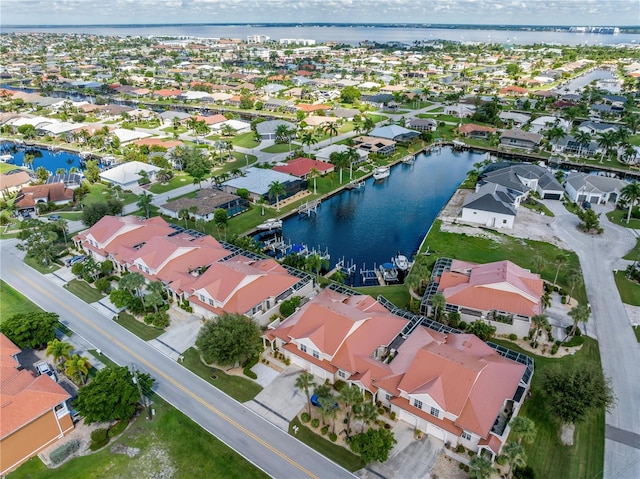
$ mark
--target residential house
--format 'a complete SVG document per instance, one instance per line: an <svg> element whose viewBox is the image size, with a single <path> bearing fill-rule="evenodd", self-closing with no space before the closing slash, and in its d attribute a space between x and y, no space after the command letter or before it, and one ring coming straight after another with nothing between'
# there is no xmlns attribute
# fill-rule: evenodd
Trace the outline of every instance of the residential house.
<svg viewBox="0 0 640 479"><path fill-rule="evenodd" d="M495 228L512 228L516 217L516 202L520 199L505 187L494 183L488 183L477 187L476 191L466 197L463 203L461 214L461 221L466 222L481 224L488 227Z"/></svg>
<svg viewBox="0 0 640 479"><path fill-rule="evenodd" d="M290 130L296 131L296 125L290 122L283 120L270 120L261 122L256 125L256 129L257 133L261 140L276 140L276 132L279 126L284 125Z"/></svg>
<svg viewBox="0 0 640 479"><path fill-rule="evenodd" d="M388 126L377 127L372 130L369 134L370 137L376 137L394 141L395 142L407 142L419 136L419 132L405 128L399 125L386 125Z"/></svg>
<svg viewBox="0 0 640 479"><path fill-rule="evenodd" d="M528 150L532 150L538 147L543 137L540 134L517 129L505 130L502 134L500 140L500 145L504 147L525 149Z"/></svg>
<svg viewBox="0 0 640 479"><path fill-rule="evenodd" d="M109 169L101 171L99 175L102 180L112 184L117 185L125 189L130 189L138 185L139 180L145 176L142 171L146 172L146 177L153 181L157 172L162 169L153 165L136 161L130 161L118 165Z"/></svg>
<svg viewBox="0 0 640 479"><path fill-rule="evenodd" d="M469 124L465 124L458 127L458 132L464 136L469 138L480 139L488 139L490 136L498 131L496 128L491 127L482 125L478 125L470 123Z"/></svg>
<svg viewBox="0 0 640 479"><path fill-rule="evenodd" d="M408 120L408 127L414 130L422 132L424 131L428 132L437 130L437 124L436 120L432 119L423 119L414 117Z"/></svg>
<svg viewBox="0 0 640 479"><path fill-rule="evenodd" d="M315 151L316 159L325 162L330 162L331 154L335 152L348 152L349 150L353 150L359 155L359 159L351 162L354 166L366 161L367 161L368 157L368 151L358 148L352 148L348 146L339 144L333 144Z"/></svg>
<svg viewBox="0 0 640 479"><path fill-rule="evenodd" d="M246 189L249 193L249 198L254 202L265 200L275 204L277 200L281 200L285 198L293 195L306 188L306 182L297 177L284 173L270 169L266 169L251 167L245 170L245 175L227 181L222 184L222 189L227 192L237 194L238 189ZM279 182L285 188L285 194L281 196L277 199L269 196L270 185L275 182Z"/></svg>
<svg viewBox="0 0 640 479"><path fill-rule="evenodd" d="M274 98L270 98L265 100L263 108L266 110L282 112L289 113L295 113L297 110L296 106L293 101Z"/></svg>
<svg viewBox="0 0 640 479"><path fill-rule="evenodd" d="M574 136L568 135L558 140L554 147L554 151L567 154L572 154L582 156L586 156L593 157L597 152L598 146L596 141L590 141L584 144L577 141Z"/></svg>
<svg viewBox="0 0 640 479"><path fill-rule="evenodd" d="M530 115L516 112L506 111L501 111L499 114L499 118L504 122L509 125L513 127L520 128L524 125L530 121Z"/></svg>
<svg viewBox="0 0 640 479"><path fill-rule="evenodd" d="M249 202L239 196L215 189L206 188L197 191L195 198L191 198L185 197L170 201L160 206L160 213L173 218L179 218L180 211L192 208L197 209L193 214L196 220L213 221L215 210L220 209L225 209L229 218L245 211L249 208Z"/></svg>
<svg viewBox="0 0 640 479"><path fill-rule="evenodd" d="M475 106L471 105L457 104L459 105L448 105L444 107L444 114L454 116L458 118L470 118L474 114L476 109Z"/></svg>
<svg viewBox="0 0 640 479"><path fill-rule="evenodd" d="M4 476L26 461L71 432L74 428L67 402L71 397L69 393L47 375L37 376L21 366L17 355L22 351L4 335L0 333L0 427L0 475Z"/></svg>
<svg viewBox="0 0 640 479"><path fill-rule="evenodd" d="M540 133L556 126L561 128L562 130L566 132L570 130L570 123L566 120L559 117L549 116L542 116L535 119L530 122L530 132L535 133Z"/></svg>
<svg viewBox="0 0 640 479"><path fill-rule="evenodd" d="M0 191L4 194L11 194L17 192L23 187L28 185L33 179L29 172L20 169L10 170L7 174L0 174Z"/></svg>
<svg viewBox="0 0 640 479"><path fill-rule="evenodd" d="M531 318L543 312L542 297L544 293L543 281L538 274L532 273L507 260L484 264L479 264L444 258L439 258L434 266L433 273L420 307L421 313L426 315L432 311L431 297L440 292L446 299L446 311L460 313L461 319L467 322L482 321L496 327L497 334L515 334L520 337L528 336L531 326Z"/></svg>
<svg viewBox="0 0 640 479"><path fill-rule="evenodd" d="M352 293L340 293L326 288L286 320L273 322L263 337L271 348L279 350L294 364L331 383L340 380L370 393L372 400L386 405L401 420L452 446L460 444L480 454L486 450L490 457L497 456L508 435L508 419L516 415L530 380L531 366L517 363L500 355L476 337L443 327L438 331L421 325L423 318L408 314L412 322L391 313L371 297Z"/></svg>
<svg viewBox="0 0 640 479"><path fill-rule="evenodd" d="M68 188L62 183L49 184L30 186L26 186L20 189L14 203L15 208L19 212L27 211L32 212L37 212L37 205L52 203L55 205L62 205L71 203L73 201L74 193L73 189Z"/></svg>
<svg viewBox="0 0 640 479"><path fill-rule="evenodd" d="M368 152L385 156L390 156L396 151L396 142L392 140L367 136L361 136L353 138L354 147Z"/></svg>
<svg viewBox="0 0 640 479"><path fill-rule="evenodd" d="M65 187L74 190L82 185L82 180L83 176L78 173L66 173L62 174L56 174L49 176L45 182L45 184L63 183Z"/></svg>
<svg viewBox="0 0 640 479"><path fill-rule="evenodd" d="M578 126L578 130L581 131L586 132L594 136L607 132L618 132L618 125L607 123L603 123L591 121L584 121Z"/></svg>
<svg viewBox="0 0 640 479"><path fill-rule="evenodd" d="M389 104L393 102L393 95L385 93L379 93L381 94L367 95L362 95L360 99L362 103L370 105L377 109L381 109L386 108Z"/></svg>
<svg viewBox="0 0 640 479"><path fill-rule="evenodd" d="M273 167L273 170L295 176L307 180L312 169L315 169L319 175L323 176L334 171L335 168L333 164L327 162L302 157L290 160L285 164L277 165Z"/></svg>
<svg viewBox="0 0 640 479"><path fill-rule="evenodd" d="M619 200L621 191L628 183L620 179L597 175L590 175L585 173L573 172L568 174L565 183L565 190L570 200L575 203L580 204L587 201L593 204L604 204L608 202L616 204Z"/></svg>

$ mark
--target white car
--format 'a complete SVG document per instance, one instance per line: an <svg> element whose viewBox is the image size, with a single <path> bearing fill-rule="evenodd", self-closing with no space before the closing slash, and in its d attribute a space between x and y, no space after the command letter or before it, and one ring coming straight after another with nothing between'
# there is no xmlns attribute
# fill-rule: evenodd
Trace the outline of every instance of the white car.
<svg viewBox="0 0 640 479"><path fill-rule="evenodd" d="M57 382L59 380L58 379L55 373L46 361L41 361L35 364L34 365L34 366L39 376L40 375L46 375L50 377L52 379Z"/></svg>

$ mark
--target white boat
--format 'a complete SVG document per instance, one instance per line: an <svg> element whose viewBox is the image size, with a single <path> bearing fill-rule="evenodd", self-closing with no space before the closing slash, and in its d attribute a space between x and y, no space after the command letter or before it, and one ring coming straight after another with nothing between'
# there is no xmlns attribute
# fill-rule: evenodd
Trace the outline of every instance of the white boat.
<svg viewBox="0 0 640 479"><path fill-rule="evenodd" d="M381 180L386 178L390 176L390 168L388 167L379 167L374 170L373 176L375 180Z"/></svg>
<svg viewBox="0 0 640 479"><path fill-rule="evenodd" d="M380 272L384 281L386 284L398 282L398 272L395 266L391 263L384 263L379 266Z"/></svg>
<svg viewBox="0 0 640 479"><path fill-rule="evenodd" d="M13 156L9 154L3 154L5 155L0 155L0 163L9 163L13 162Z"/></svg>
<svg viewBox="0 0 640 479"><path fill-rule="evenodd" d="M403 255L398 253L393 259L393 262L398 270L405 272L409 269L410 265L409 261L406 256Z"/></svg>
<svg viewBox="0 0 640 479"><path fill-rule="evenodd" d="M264 231L268 231L276 229L280 229L282 226L282 221L277 219L267 219L266 221L256 227L259 230Z"/></svg>
<svg viewBox="0 0 640 479"><path fill-rule="evenodd" d="M408 155L402 159L402 163L407 164L413 164L415 157L412 155Z"/></svg>

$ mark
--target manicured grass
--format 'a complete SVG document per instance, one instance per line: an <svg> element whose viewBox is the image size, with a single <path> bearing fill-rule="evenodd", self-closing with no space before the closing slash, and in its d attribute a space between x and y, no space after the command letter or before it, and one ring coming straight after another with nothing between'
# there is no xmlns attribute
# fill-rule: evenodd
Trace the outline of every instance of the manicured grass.
<svg viewBox="0 0 640 479"><path fill-rule="evenodd" d="M528 209L535 211L539 213L544 213L544 215L550 217L554 217L555 215L543 204L536 201L534 203L530 203L526 201L520 204Z"/></svg>
<svg viewBox="0 0 640 479"><path fill-rule="evenodd" d="M89 205L100 202L104 202L110 197L108 189L106 185L99 183L94 184L90 185L90 192L82 198L82 203L85 205Z"/></svg>
<svg viewBox="0 0 640 479"><path fill-rule="evenodd" d="M97 350L91 349L87 351L87 352L107 366L114 367L118 366L115 362L110 359L105 355L102 352L98 353Z"/></svg>
<svg viewBox="0 0 640 479"><path fill-rule="evenodd" d="M388 118L387 116L369 113L368 114L367 112L366 117L370 119L375 123L377 123L388 120Z"/></svg>
<svg viewBox="0 0 640 479"><path fill-rule="evenodd" d="M606 214L607 218L613 223L624 227L636 229L640 229L640 220L633 217L634 213L636 215L640 214L640 210L638 207L634 207L632 211L632 215L628 224L626 221L628 212L627 208L626 210L616 209L607 213Z"/></svg>
<svg viewBox="0 0 640 479"><path fill-rule="evenodd" d="M556 272L556 257L561 254L568 258L568 262L559 269L558 284L568 290L568 280L569 272L573 269L580 270L579 259L575 253L561 249L551 244L538 241L516 238L494 232L489 233L497 235L498 241L483 237L444 232L440 230L441 222L436 219L424 243L423 250L428 247L431 255L426 257L422 255L417 255L416 262L420 264L426 264L430 269L438 257L446 257L479 263L487 263L506 259L534 272L541 274L542 278L552 282ZM586 289L582 286L575 288L574 295L580 303L586 303ZM545 264L540 272L535 269L533 258L537 256L543 258Z"/></svg>
<svg viewBox="0 0 640 479"><path fill-rule="evenodd" d="M164 193L171 190L184 186L193 184L193 178L186 173L180 172L176 172L174 177L166 184L156 183L149 187L149 192L157 194Z"/></svg>
<svg viewBox="0 0 640 479"><path fill-rule="evenodd" d="M498 340L495 341L511 349L521 352L534 358L535 368L531 389L531 397L527 399L519 414L527 417L535 423L537 434L533 441L524 445L527 457L527 464L533 468L536 477L550 479L581 478L593 478L602 477L604 458L604 409L592 414L582 423L576 425L573 447L563 446L559 439L560 425L549 415L545 406L546 399L540 391L544 371L555 364L568 364L572 362L580 364L595 363L600 366L600 357L597 342L590 338L586 338L582 349L575 354L559 358L547 358L536 356L522 350L510 342Z"/></svg>
<svg viewBox="0 0 640 479"><path fill-rule="evenodd" d="M633 326L633 330L637 340L640 344L640 325L635 325L637 326Z"/></svg>
<svg viewBox="0 0 640 479"><path fill-rule="evenodd" d="M104 297L98 290L89 284L82 280L74 279L65 285L65 288L81 299L87 303L92 303L96 302L100 300Z"/></svg>
<svg viewBox="0 0 640 479"><path fill-rule="evenodd" d="M345 448L330 441L315 433L300 422L296 416L291 422L289 426L289 434L295 437L299 440L341 466L351 472L361 469L366 465L359 455L354 454ZM297 433L293 430L294 426L298 428Z"/></svg>
<svg viewBox="0 0 640 479"><path fill-rule="evenodd" d="M59 215L64 219L73 221L80 220L82 216L82 212L78 211L79 212L57 212L53 213Z"/></svg>
<svg viewBox="0 0 640 479"><path fill-rule="evenodd" d="M253 148L257 147L260 143L255 140L255 134L252 132L247 132L247 133L236 135L232 140L232 145L247 148Z"/></svg>
<svg viewBox="0 0 640 479"><path fill-rule="evenodd" d="M627 253L622 259L630 260L632 261L636 261L640 260L640 238L637 238L636 242L636 246Z"/></svg>
<svg viewBox="0 0 640 479"><path fill-rule="evenodd" d="M371 296L376 299L378 295L382 295L393 304L400 308L408 310L409 308L410 295L406 286L402 285L392 285L388 286L374 286L358 287L354 289L363 294Z"/></svg>
<svg viewBox="0 0 640 479"><path fill-rule="evenodd" d="M39 312L43 310L30 301L20 293L0 279L0 319L7 318L19 313L34 312Z"/></svg>
<svg viewBox="0 0 640 479"><path fill-rule="evenodd" d="M268 147L261 150L260 151L268 153L280 153L289 152L289 144L287 143L277 144L277 143L273 145ZM292 152L296 147L294 143L292 143L291 148Z"/></svg>
<svg viewBox="0 0 640 479"><path fill-rule="evenodd" d="M210 434L189 418L155 395L152 399L156 414L153 420L147 420L145 414L140 414L120 437L101 450L91 455L75 458L56 469L47 469L38 457L33 458L9 476L13 479L83 479L129 477L162 477L187 478L199 477L216 478L267 478L268 476ZM141 449L133 459L124 454L111 454L111 448L114 444Z"/></svg>
<svg viewBox="0 0 640 479"><path fill-rule="evenodd" d="M124 311L119 313L115 322L119 324L143 340L148 341L156 338L165 332L164 330L148 325L138 320L130 314Z"/></svg>
<svg viewBox="0 0 640 479"><path fill-rule="evenodd" d="M12 170L18 169L27 171L27 169L8 163L0 163L0 173L5 173Z"/></svg>
<svg viewBox="0 0 640 479"><path fill-rule="evenodd" d="M39 272L39 273L44 274L52 273L60 268L60 264L52 263L48 266L44 266L41 262L36 261L33 257L27 256L23 259L25 263Z"/></svg>
<svg viewBox="0 0 640 479"><path fill-rule="evenodd" d="M640 284L637 283L627 278L624 271L617 271L614 275L614 277L621 299L623 303L635 306L640 306Z"/></svg>
<svg viewBox="0 0 640 479"><path fill-rule="evenodd" d="M193 347L187 350L183 353L184 357L183 366L235 399L240 402L245 402L251 400L262 390L261 386L246 378L238 376L229 375L217 368L214 373L212 368L206 365L200 360L200 353ZM210 377L213 375L217 376L215 380Z"/></svg>

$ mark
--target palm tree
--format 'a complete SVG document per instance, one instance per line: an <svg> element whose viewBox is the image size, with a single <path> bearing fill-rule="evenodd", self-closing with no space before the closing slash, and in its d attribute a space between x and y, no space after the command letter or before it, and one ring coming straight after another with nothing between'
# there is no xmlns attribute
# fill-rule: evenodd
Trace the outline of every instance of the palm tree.
<svg viewBox="0 0 640 479"><path fill-rule="evenodd" d="M536 435L535 423L530 419L526 417L522 416L517 416L511 421L510 426L511 432L517 439L517 444L521 444L523 441L527 443L532 442Z"/></svg>
<svg viewBox="0 0 640 479"><path fill-rule="evenodd" d="M317 178L320 174L318 170L315 168L311 168L308 175L308 178L313 178L313 183L314 187L313 192L315 196L317 193L317 186L316 182Z"/></svg>
<svg viewBox="0 0 640 479"><path fill-rule="evenodd" d="M584 323L588 322L590 315L590 308L585 305L578 305L569 310L568 314L573 320L573 326L571 331L569 335L572 336L574 335L579 323L580 322Z"/></svg>
<svg viewBox="0 0 640 479"><path fill-rule="evenodd" d="M626 221L628 225L632 211L633 206L640 200L640 183L635 181L630 183L623 187L620 191L620 196L623 200L627 202L628 206L628 211Z"/></svg>
<svg viewBox="0 0 640 479"><path fill-rule="evenodd" d="M622 156L623 159L626 164L635 164L635 161L638 155L638 151L633 145L629 143L624 143L626 144L621 145L623 149Z"/></svg>
<svg viewBox="0 0 640 479"><path fill-rule="evenodd" d="M638 130L640 127L640 117L636 114L629 114L631 115L627 115L624 121L627 128L628 128L632 135L635 135Z"/></svg>
<svg viewBox="0 0 640 479"><path fill-rule="evenodd" d="M153 306L155 313L159 312L158 311L158 306L164 304L163 293L164 295L164 288L161 282L157 281L153 281L148 283L146 287L147 294L146 296L147 302Z"/></svg>
<svg viewBox="0 0 640 479"><path fill-rule="evenodd" d="M362 403L363 399L361 390L356 386L346 386L341 389L339 395L339 400L343 403L345 407L346 429L346 436L350 438L351 428L351 420L359 405Z"/></svg>
<svg viewBox="0 0 640 479"><path fill-rule="evenodd" d="M364 402L360 408L358 414L358 418L362 421L362 425L361 432L364 432L364 427L375 423L378 417L378 412L377 408L375 404L371 402Z"/></svg>
<svg viewBox="0 0 640 479"><path fill-rule="evenodd" d="M598 146L605 150L605 156L610 156L612 150L617 143L617 136L615 131L606 131L598 135L597 142Z"/></svg>
<svg viewBox="0 0 640 479"><path fill-rule="evenodd" d="M522 445L518 443L514 442L509 442L503 447L502 453L506 458L509 465L509 468L506 475L510 477L513 466L522 467L526 465L526 454Z"/></svg>
<svg viewBox="0 0 640 479"><path fill-rule="evenodd" d="M537 344L540 330L545 327L549 324L547 315L542 314L534 315L531 320L535 328L533 340L534 348Z"/></svg>
<svg viewBox="0 0 640 479"><path fill-rule="evenodd" d="M570 303L575 288L583 284L583 278L580 270L576 269L570 269L568 276L568 281L570 286L569 299Z"/></svg>
<svg viewBox="0 0 640 479"><path fill-rule="evenodd" d="M545 267L546 263L545 259L542 256L538 255L534 255L531 260L533 266L536 272L540 272Z"/></svg>
<svg viewBox="0 0 640 479"><path fill-rule="evenodd" d="M276 142L283 143L289 140L290 131L289 127L285 124L280 124L276 127L275 134Z"/></svg>
<svg viewBox="0 0 640 479"><path fill-rule="evenodd" d="M276 201L276 208L279 212L279 198L286 193L286 189L281 183L277 181L272 181L269 185L268 195L271 200L275 197Z"/></svg>
<svg viewBox="0 0 640 479"><path fill-rule="evenodd" d="M482 455L476 455L470 460L469 465L469 477L473 479L490 479L493 474L494 470L493 465L489 459Z"/></svg>
<svg viewBox="0 0 640 479"><path fill-rule="evenodd" d="M557 280L561 267L567 263L568 259L566 255L562 254L558 254L555 258L556 264L557 264L557 268L554 279L553 283L555 287L557 284Z"/></svg>
<svg viewBox="0 0 640 479"><path fill-rule="evenodd" d="M300 137L300 141L302 144L307 146L308 150L309 152L310 150L310 146L317 143L318 141L314 135L310 132L304 132Z"/></svg>
<svg viewBox="0 0 640 479"><path fill-rule="evenodd" d="M317 254L310 254L305 260L305 269L307 269L311 272L315 272L317 280L319 280L320 271L322 267L326 265L327 261Z"/></svg>
<svg viewBox="0 0 640 479"><path fill-rule="evenodd" d="M442 311L446 304L446 300L445 296L441 293L435 293L430 299L431 304L434 309L434 320L439 321Z"/></svg>
<svg viewBox="0 0 640 479"><path fill-rule="evenodd" d="M554 143L554 151L557 147L557 143L567 135L564 129L559 126L553 126L546 131L545 134L549 141L550 142Z"/></svg>
<svg viewBox="0 0 640 479"><path fill-rule="evenodd" d="M333 152L330 156L329 160L335 167L339 169L339 179L341 185L342 183L342 174L343 170L349 163L349 158L347 152Z"/></svg>
<svg viewBox="0 0 640 479"><path fill-rule="evenodd" d="M324 132L330 136L330 144L332 144L332 138L338 134L338 129L334 123L325 123L322 128Z"/></svg>
<svg viewBox="0 0 640 479"><path fill-rule="evenodd" d="M143 275L137 272L122 276L119 282L119 288L129 291L130 294L140 296L142 286L146 283L145 279Z"/></svg>
<svg viewBox="0 0 640 479"><path fill-rule="evenodd" d="M76 383L80 383L85 384L89 369L91 366L88 359L84 357L77 354L74 354L70 359L65 362L65 374L72 378Z"/></svg>
<svg viewBox="0 0 640 479"><path fill-rule="evenodd" d="M71 344L61 341L56 338L51 341L47 344L46 354L53 357L54 362L58 365L64 360L70 359L70 353L73 349L73 346Z"/></svg>
<svg viewBox="0 0 640 479"><path fill-rule="evenodd" d="M181 208L178 212L178 216L180 219L184 219L185 223L185 229L188 229L188 226L187 221L189 217L189 212L188 208Z"/></svg>
<svg viewBox="0 0 640 479"><path fill-rule="evenodd" d="M307 398L308 406L308 413L311 417L311 406L309 390L315 383L313 374L303 370L297 378L296 377L295 385L298 389L303 390Z"/></svg>
<svg viewBox="0 0 640 479"><path fill-rule="evenodd" d="M584 147L589 145L592 141L592 137L590 133L585 131L579 130L574 134L574 139L579 145L579 155L582 155L583 149Z"/></svg>
<svg viewBox="0 0 640 479"><path fill-rule="evenodd" d="M139 208L144 209L146 218L148 219L149 217L150 205L151 207L153 196L149 193L143 192L142 194L138 196L138 201L136 204Z"/></svg>

